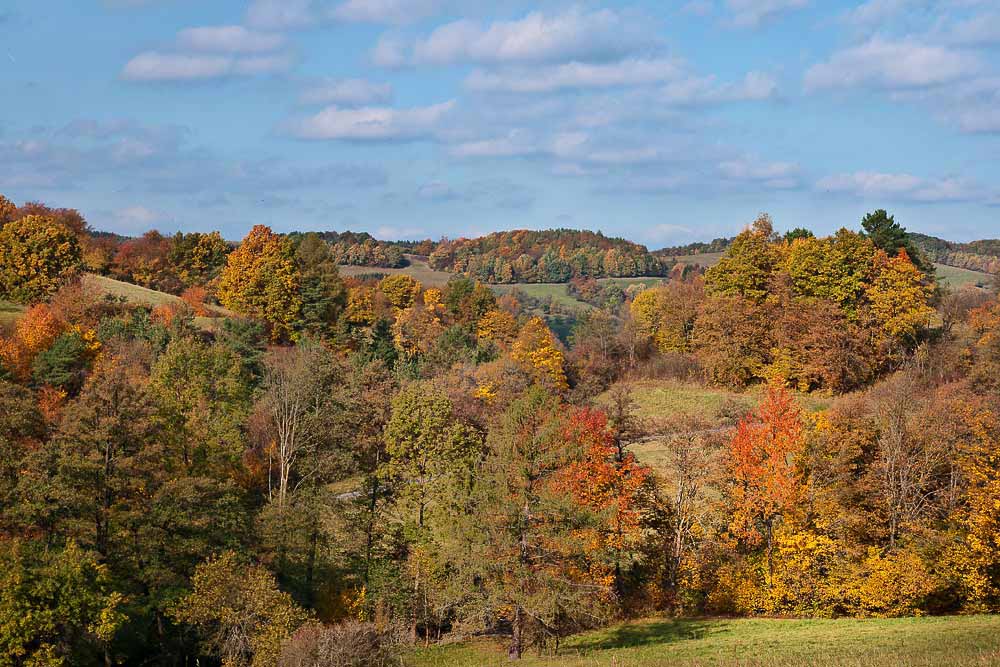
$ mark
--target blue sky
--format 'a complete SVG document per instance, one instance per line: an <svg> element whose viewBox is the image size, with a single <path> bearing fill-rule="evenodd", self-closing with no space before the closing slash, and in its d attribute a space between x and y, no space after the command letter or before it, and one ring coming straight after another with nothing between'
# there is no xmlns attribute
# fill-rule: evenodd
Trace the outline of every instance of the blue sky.
<svg viewBox="0 0 1000 667"><path fill-rule="evenodd" d="M1000 236L1000 4L995 0L719 0L610 2L484 2L476 0L1 0L0 74L6 88L0 118L0 191L12 199L79 208L97 228L133 234L155 227L163 231L219 229L235 239L260 222L282 231L301 229L365 230L384 238L456 237L514 228L576 227L602 230L657 247L735 234L761 211L770 212L780 230L804 225L820 232L855 226L867 209L886 207L908 228L960 240Z"/></svg>

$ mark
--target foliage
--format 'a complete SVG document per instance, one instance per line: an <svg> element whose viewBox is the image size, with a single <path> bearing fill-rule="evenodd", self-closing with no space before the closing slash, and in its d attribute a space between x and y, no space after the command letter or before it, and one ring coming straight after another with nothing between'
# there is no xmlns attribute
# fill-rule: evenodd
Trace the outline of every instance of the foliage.
<svg viewBox="0 0 1000 667"><path fill-rule="evenodd" d="M254 227L236 250L228 256L226 265L221 274L218 290L218 295L221 303L234 311L264 320L272 326L271 338L276 341L286 337L294 337L293 328L301 313L302 299L298 293L301 276L296 266L290 241L276 235L267 227L260 225Z"/></svg>
<svg viewBox="0 0 1000 667"><path fill-rule="evenodd" d="M199 627L204 635L207 652L220 658L224 667L272 667L278 664L282 644L309 619L309 614L297 606L287 594L280 591L270 572L259 566L242 564L234 552L227 552L203 562L195 571L191 593L179 601L172 610L172 615L179 621Z"/></svg>
<svg viewBox="0 0 1000 667"><path fill-rule="evenodd" d="M79 270L81 259L79 238L69 229L52 218L30 215L4 225L0 232L0 297L22 304L36 303L47 298Z"/></svg>
<svg viewBox="0 0 1000 667"><path fill-rule="evenodd" d="M669 267L648 252L645 247L617 238L608 238L599 233L563 229L543 231L518 230L507 232L499 232L477 239L443 240L430 256L429 262L432 268L460 273L488 283L563 283L574 277L611 277L665 275Z"/></svg>

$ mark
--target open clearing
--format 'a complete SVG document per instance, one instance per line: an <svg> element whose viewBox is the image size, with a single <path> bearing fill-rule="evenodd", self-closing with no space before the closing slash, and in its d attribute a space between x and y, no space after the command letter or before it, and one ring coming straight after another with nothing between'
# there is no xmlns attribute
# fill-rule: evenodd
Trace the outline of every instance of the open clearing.
<svg viewBox="0 0 1000 667"><path fill-rule="evenodd" d="M20 305L9 302L8 301L0 300L0 327L5 327L16 321L23 311L23 309Z"/></svg>
<svg viewBox="0 0 1000 667"><path fill-rule="evenodd" d="M179 304L183 301L180 297L132 284L93 274L86 274L83 279L86 284L94 287L104 293L122 297L133 303L148 305L154 307L162 305ZM206 306L211 316L195 318L195 325L206 330L213 330L220 319L239 316L235 313L219 306Z"/></svg>
<svg viewBox="0 0 1000 667"><path fill-rule="evenodd" d="M528 656L519 663L508 661L504 645L486 640L418 650L404 657L406 667L471 667L521 664L527 667L802 667L817 665L843 667L949 667L1000 664L1000 616L967 616L861 620L855 619L817 620L766 619L646 620L567 638L556 657Z"/></svg>
<svg viewBox="0 0 1000 667"><path fill-rule="evenodd" d="M760 398L763 387L756 387L743 393L677 380L644 380L621 383L631 389L637 416L647 422L677 418L691 418L703 422L706 428L715 431L726 431L735 424L738 418L755 407ZM669 478L674 474L670 464L671 453L663 440L652 437L632 445L631 449L640 461ZM822 395L797 394L797 399L805 412L815 412L828 408L831 399ZM609 398L609 391L596 398L597 405L607 405Z"/></svg>
<svg viewBox="0 0 1000 667"><path fill-rule="evenodd" d="M347 277L368 276L381 274L385 275L406 274L421 282L424 286L435 287L443 287L453 275L447 272L439 271L430 268L426 260L414 255L403 255L411 264L402 268L388 268L346 265L339 265L339 271L341 275Z"/></svg>
<svg viewBox="0 0 1000 667"><path fill-rule="evenodd" d="M973 285L981 287L985 287L989 285L995 276L981 272L939 264L935 264L938 278L942 285L954 288L959 288L968 285Z"/></svg>

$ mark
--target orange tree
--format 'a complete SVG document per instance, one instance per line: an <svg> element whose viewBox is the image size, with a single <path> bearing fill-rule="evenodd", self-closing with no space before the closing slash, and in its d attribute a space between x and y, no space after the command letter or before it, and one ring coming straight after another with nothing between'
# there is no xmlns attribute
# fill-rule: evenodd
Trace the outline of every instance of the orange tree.
<svg viewBox="0 0 1000 667"><path fill-rule="evenodd" d="M776 523L793 508L801 496L802 483L797 464L804 447L804 428L801 411L788 391L778 385L770 385L756 412L741 420L729 444L728 456L732 510L730 528L734 535L752 546L765 541L769 572L773 574L772 548Z"/></svg>

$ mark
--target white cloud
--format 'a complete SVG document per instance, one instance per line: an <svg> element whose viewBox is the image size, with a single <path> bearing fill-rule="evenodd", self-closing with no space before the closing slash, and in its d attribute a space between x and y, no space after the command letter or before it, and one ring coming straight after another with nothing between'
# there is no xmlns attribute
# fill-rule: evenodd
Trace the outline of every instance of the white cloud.
<svg viewBox="0 0 1000 667"><path fill-rule="evenodd" d="M727 179L734 181L748 182L772 189L789 189L798 187L800 168L798 164L787 162L764 162L747 159L724 161L718 165L720 173Z"/></svg>
<svg viewBox="0 0 1000 667"><path fill-rule="evenodd" d="M765 100L774 97L778 88L776 80L768 74L759 72L749 72L741 81L733 83L717 83L715 77L690 77L673 82L664 87L661 93L661 98L665 103L673 105L695 105L732 102Z"/></svg>
<svg viewBox="0 0 1000 667"><path fill-rule="evenodd" d="M869 0L845 13L844 18L847 22L859 26L870 26L875 25L895 16L915 3L915 0Z"/></svg>
<svg viewBox="0 0 1000 667"><path fill-rule="evenodd" d="M973 55L939 46L924 44L911 39L892 42L876 37L860 45L836 53L826 62L815 65L807 70L804 81L807 90L860 87L895 89L917 88L949 83L974 74L980 67L980 61Z"/></svg>
<svg viewBox="0 0 1000 667"><path fill-rule="evenodd" d="M727 0L727 6L732 14L732 21L737 27L754 28L782 14L792 11L806 8L809 4L809 0Z"/></svg>
<svg viewBox="0 0 1000 667"><path fill-rule="evenodd" d="M981 15L956 23L947 33L949 39L952 43L974 46L984 46L1000 43L1000 13L989 13Z"/></svg>
<svg viewBox="0 0 1000 667"><path fill-rule="evenodd" d="M178 43L181 48L190 50L228 53L260 53L272 51L282 47L285 42L284 36L279 34L253 31L241 26L198 27L182 30L178 35Z"/></svg>
<svg viewBox="0 0 1000 667"><path fill-rule="evenodd" d="M292 64L291 58L286 55L247 57L237 57L217 55L174 53L164 53L152 51L139 54L130 60L123 69L122 76L125 80L147 82L168 82L201 81L234 76L249 76L278 73L287 70Z"/></svg>
<svg viewBox="0 0 1000 667"><path fill-rule="evenodd" d="M423 185L418 188L417 195L422 199L439 202L460 199L461 197L453 188L446 183L438 181L434 181Z"/></svg>
<svg viewBox="0 0 1000 667"><path fill-rule="evenodd" d="M125 79L137 81L174 81L208 79L226 76L231 72L233 59L225 56L174 54L155 52L144 52L134 57L126 64L122 74Z"/></svg>
<svg viewBox="0 0 1000 667"><path fill-rule="evenodd" d="M315 83L304 90L300 96L300 102L304 104L333 104L343 106L361 106L375 104L384 104L391 100L393 92L391 84L385 83L377 83L362 79L332 79Z"/></svg>
<svg viewBox="0 0 1000 667"><path fill-rule="evenodd" d="M446 24L436 29L425 39L417 41L413 48L414 62L429 64L480 63L540 63L567 60L591 61L613 59L650 45L652 41L646 28L614 11L606 9L588 12L575 8L556 15L533 12L518 20L495 22L485 27L478 22L465 19Z"/></svg>
<svg viewBox="0 0 1000 667"><path fill-rule="evenodd" d="M929 180L905 173L856 172L830 176L820 180L817 184L817 189L826 192L873 199L885 199L926 203L973 200L979 196L976 187L960 179L948 178Z"/></svg>
<svg viewBox="0 0 1000 667"><path fill-rule="evenodd" d="M487 92L544 93L567 89L603 88L660 83L674 79L681 75L684 63L676 59L629 59L607 64L591 64L574 62L552 66L494 72L479 70L472 72L466 80L465 85L472 90Z"/></svg>
<svg viewBox="0 0 1000 667"><path fill-rule="evenodd" d="M514 157L521 157L536 154L540 152L532 137L519 130L512 130L507 136L459 143L451 148L450 153L456 157L469 158Z"/></svg>
<svg viewBox="0 0 1000 667"><path fill-rule="evenodd" d="M400 24L408 23L427 17L439 9L443 3L439 0L347 0L333 10L333 16L341 21Z"/></svg>
<svg viewBox="0 0 1000 667"><path fill-rule="evenodd" d="M406 64L407 60L406 51L406 47L402 42L395 38L387 35L383 35L378 40L370 53L370 59L374 65L381 67L392 68L400 67Z"/></svg>
<svg viewBox="0 0 1000 667"><path fill-rule="evenodd" d="M247 12L247 23L253 27L265 30L281 30L306 27L318 21L322 13L313 0L252 0Z"/></svg>
<svg viewBox="0 0 1000 667"><path fill-rule="evenodd" d="M438 130L442 120L454 108L454 101L431 106L407 109L398 109L387 107L365 107L354 109L332 106L310 117L293 123L291 127L292 133L300 138L320 140L331 139L365 141L412 140L433 137Z"/></svg>
<svg viewBox="0 0 1000 667"><path fill-rule="evenodd" d="M140 205L117 210L113 216L118 224L115 227L121 230L148 230L165 220L165 216L161 213Z"/></svg>

